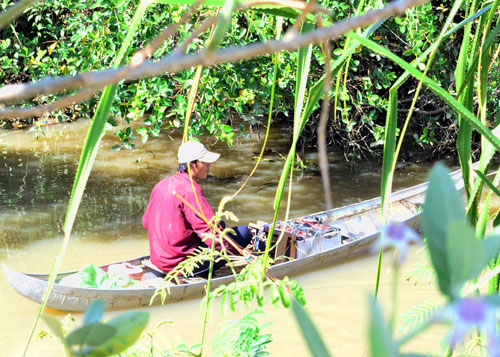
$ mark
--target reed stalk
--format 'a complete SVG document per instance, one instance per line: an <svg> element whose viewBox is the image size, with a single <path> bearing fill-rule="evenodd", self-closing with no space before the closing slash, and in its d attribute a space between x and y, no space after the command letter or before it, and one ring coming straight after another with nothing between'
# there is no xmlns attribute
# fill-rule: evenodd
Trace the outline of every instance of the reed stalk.
<svg viewBox="0 0 500 357"><path fill-rule="evenodd" d="M397 92L400 86L405 82L408 77L408 72L405 72L390 89L389 101L387 113L386 121L382 176L381 181L381 189L382 223L387 224L391 200L392 188L392 183L397 161L409 123L423 84L423 78L425 78L433 60L437 50L446 37L448 37L448 29L461 5L463 0L456 0L437 39L432 46L411 65L416 66L429 55L422 78L419 81L408 112L400 134L400 139L395 147L398 115L397 117ZM381 250L379 254L375 287L375 297L377 296L380 282L380 278L383 255Z"/></svg>

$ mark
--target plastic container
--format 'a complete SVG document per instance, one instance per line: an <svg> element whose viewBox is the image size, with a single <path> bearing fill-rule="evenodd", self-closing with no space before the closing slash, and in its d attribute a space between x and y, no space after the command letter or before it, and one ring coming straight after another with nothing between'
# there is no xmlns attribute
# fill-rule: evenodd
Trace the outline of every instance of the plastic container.
<svg viewBox="0 0 500 357"><path fill-rule="evenodd" d="M321 232L316 236L311 236L306 238L302 237L297 237L296 242L296 250L297 248L296 257L297 259L316 254L329 250L333 249L341 245L341 233L340 229L336 228L330 228L330 231L326 233Z"/></svg>
<svg viewBox="0 0 500 357"><path fill-rule="evenodd" d="M123 263L119 264L113 264L108 267L108 275L115 275L126 278L131 278L137 280L141 280L143 275L143 270L141 267L132 265L128 263Z"/></svg>

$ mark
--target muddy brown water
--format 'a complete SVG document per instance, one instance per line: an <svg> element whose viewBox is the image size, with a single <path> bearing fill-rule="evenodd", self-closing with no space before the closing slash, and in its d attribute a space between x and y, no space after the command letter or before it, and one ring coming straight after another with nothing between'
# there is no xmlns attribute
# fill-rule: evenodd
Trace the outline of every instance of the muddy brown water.
<svg viewBox="0 0 500 357"><path fill-rule="evenodd" d="M89 121L43 127L43 131L35 133L0 131L0 261L20 271L47 273L62 241L62 226L78 160ZM157 181L175 171L175 151L180 142L180 135L165 135L144 145L139 143L135 151L125 150L117 154L109 150L117 141L109 132L104 138L79 211L71 241L64 259L62 270L78 269L89 263L101 264L148 254L147 235L141 224L141 218L152 188ZM367 352L368 298L373 291L378 257L367 255L295 277L305 290L307 302L306 308L330 350L335 356L361 356ZM289 135L278 128L272 131L269 147L257 172L239 196L225 207L238 216L239 224L272 219L272 206L283 158L287 151ZM211 167L211 175L201 186L211 205L216 207L221 198L236 191L252 169L263 141L254 135L250 138L240 137L231 150L223 143L214 143L213 139L204 140L210 149L222 153L218 162ZM158 347L181 343L196 344L201 333L200 298L163 306L147 308L151 315L148 331L156 331L154 342ZM4 357L21 355L38 311L38 306L15 293L0 275L0 305L2 310L0 348ZM340 206L379 196L380 186L380 168L367 162L353 168L348 165L341 154L331 153L329 159L334 206ZM311 151L300 156L311 170L294 172L290 217L295 217L325 210L321 180L316 170L317 154ZM310 355L290 310L268 306L260 321L273 323L261 332L273 334L273 341L268 348L272 355ZM415 245L401 275L399 285L398 311L402 313L424 302L440 303L442 299L432 285L407 282L406 278L415 265L426 261ZM395 189L409 187L425 180L431 165L408 165L396 172ZM28 352L28 356L51 356L64 354L60 344L52 337L36 337ZM421 352L437 351L445 330L439 328L430 330L417 341L410 343L407 348ZM389 306L391 253L385 253L380 300L386 310ZM208 342L223 321L241 317L242 311L223 317L216 303L209 323ZM41 322L36 332L37 336L48 328ZM63 318L65 313L49 310L50 314ZM76 321L70 327L80 323L82 314L74 314ZM157 324L166 320L172 321L156 329ZM405 321L398 319L398 326L402 327Z"/></svg>

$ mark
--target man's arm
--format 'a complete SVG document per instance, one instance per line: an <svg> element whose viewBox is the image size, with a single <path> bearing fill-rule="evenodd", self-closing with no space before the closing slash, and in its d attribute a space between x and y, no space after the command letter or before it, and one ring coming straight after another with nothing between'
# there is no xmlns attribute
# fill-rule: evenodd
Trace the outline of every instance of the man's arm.
<svg viewBox="0 0 500 357"><path fill-rule="evenodd" d="M209 226L202 217L196 213L186 204L182 203L184 214L192 229L210 248L212 244L212 238L205 238L205 234L213 234L213 226ZM188 197L183 197L195 210L201 214L204 214L204 218L209 222L215 215L215 214L205 197L201 192L197 192L199 203L199 206L197 202L194 193ZM215 246L216 250L221 250L221 246L217 240ZM226 249L228 248L227 243L224 242Z"/></svg>

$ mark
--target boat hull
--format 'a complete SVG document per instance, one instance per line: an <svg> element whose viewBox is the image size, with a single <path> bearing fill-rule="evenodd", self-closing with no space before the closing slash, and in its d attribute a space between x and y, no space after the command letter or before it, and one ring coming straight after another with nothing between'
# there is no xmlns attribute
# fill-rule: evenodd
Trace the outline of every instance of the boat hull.
<svg viewBox="0 0 500 357"><path fill-rule="evenodd" d="M345 241L335 248L312 255L276 264L270 268L269 274L278 278L294 275L340 262L348 258L368 252L371 247L380 234L382 224L381 219L381 199L374 199L308 216L327 220L341 231ZM92 301L99 298L103 300L107 310L137 308L162 302L159 296L152 302L151 300L157 288L127 289L103 289L72 287L55 283L48 299L46 306L58 310L79 312L84 311ZM418 230L420 212L419 205L423 204L426 184L421 184L408 189L397 192L392 195L390 220L404 223L413 228ZM47 275L37 275L18 272L3 264L4 273L11 286L20 294L37 303L41 304L48 286ZM184 300L204 295L205 291L206 281L197 281L170 286L166 295L165 303ZM211 283L212 288L234 281L233 275L214 278ZM460 190L461 174L458 170L451 175L457 186ZM148 256L125 261L134 264L138 264ZM70 273L59 274L58 279Z"/></svg>

